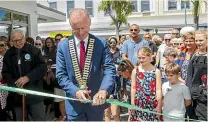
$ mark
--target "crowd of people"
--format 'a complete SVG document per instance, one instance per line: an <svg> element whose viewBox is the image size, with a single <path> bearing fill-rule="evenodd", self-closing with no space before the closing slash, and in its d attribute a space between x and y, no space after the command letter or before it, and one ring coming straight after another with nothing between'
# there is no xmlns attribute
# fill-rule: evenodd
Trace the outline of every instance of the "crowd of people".
<svg viewBox="0 0 208 122"><path fill-rule="evenodd" d="M141 36L139 27L136 23L130 26L128 35L120 35L119 38L112 36L107 39L97 37L89 33L91 21L87 12L83 9L75 9L69 14L73 35L64 38L62 34L57 34L54 39L49 37L45 39L38 36L35 40L30 37L26 38L24 32L18 29L12 31L10 40L3 36L0 37L0 85L5 85L49 93L83 100L92 99L93 103L89 103L53 98L9 92L0 90L0 121L7 121L9 116L11 120L22 121L22 120L45 121L45 116L54 111L55 117L52 121L104 121L111 121L111 116L116 121L120 121L120 114L123 108L113 104L109 105L105 103L105 99L113 99L131 104L150 111L166 114L168 116L162 116L158 114L149 113L132 109L128 109L129 121L183 121L191 119L207 121L207 50L208 30L196 30L192 27L183 27L180 31L174 28L171 33L167 33L162 37L146 32Z"/></svg>

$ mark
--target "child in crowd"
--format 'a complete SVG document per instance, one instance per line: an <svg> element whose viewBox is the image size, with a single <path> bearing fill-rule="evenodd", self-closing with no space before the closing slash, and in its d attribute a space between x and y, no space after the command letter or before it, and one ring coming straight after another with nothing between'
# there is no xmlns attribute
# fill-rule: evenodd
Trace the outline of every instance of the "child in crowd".
<svg viewBox="0 0 208 122"><path fill-rule="evenodd" d="M131 104L134 105L135 105L143 109L146 109L151 111L155 111L159 113L161 113L162 105L162 92L161 88L162 86L161 79L161 75L160 71L156 67L151 64L152 60L152 51L147 47L143 47L139 49L138 53L138 57L140 62L139 66L135 67L135 68L132 73L132 79L131 77L132 82L131 89ZM160 116L155 114L143 112L141 111L133 110L131 111L130 120L133 121L159 121L160 117Z"/></svg>
<svg viewBox="0 0 208 122"><path fill-rule="evenodd" d="M163 106L163 112L164 114L168 114L170 116L174 116L178 117L183 118L185 117L185 113L187 113L187 115L190 115L191 102L191 98L189 88L183 83L178 79L180 75L180 68L177 64L171 63L167 65L165 69L165 73L167 77L168 82L163 83L162 87L163 101L164 105ZM163 120L166 121L183 121L185 120L176 119L163 116Z"/></svg>
<svg viewBox="0 0 208 122"><path fill-rule="evenodd" d="M117 70L119 74L122 78L124 78L128 80L131 80L131 75L134 68L134 66L128 59L124 59L126 60L121 61L118 66ZM131 101L131 99L127 97L130 97L130 92L126 92L124 94L126 95L124 96L127 96L126 100L127 98L127 103L130 103ZM129 117L128 121L130 119ZM130 114L130 111L129 112Z"/></svg>
<svg viewBox="0 0 208 122"><path fill-rule="evenodd" d="M167 65L171 63L176 63L177 65L177 59L176 61L177 53L175 49L170 47L167 47L164 52L163 55L164 59L165 57L165 62L163 67L161 68L160 69L162 75L162 79L163 83L166 82L167 82L167 80L164 70L166 66Z"/></svg>

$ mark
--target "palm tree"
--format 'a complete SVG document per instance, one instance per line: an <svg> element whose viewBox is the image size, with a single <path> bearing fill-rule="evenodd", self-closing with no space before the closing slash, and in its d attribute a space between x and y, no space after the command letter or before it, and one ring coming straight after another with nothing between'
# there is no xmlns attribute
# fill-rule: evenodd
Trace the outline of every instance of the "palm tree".
<svg viewBox="0 0 208 122"><path fill-rule="evenodd" d="M203 2L205 2L205 5L206 3L207 5L206 0L191 0L191 1L193 4L193 15L194 19L193 17L194 22L194 26L196 29L197 31L199 27L199 15L200 15Z"/></svg>
<svg viewBox="0 0 208 122"><path fill-rule="evenodd" d="M133 11L133 7L131 1L132 0L102 0L100 4L99 3L98 11L104 11L104 13L108 14L111 18L112 20L111 25L115 25L116 35L117 39L118 38L120 30L121 25L123 24L127 24L127 16L131 14Z"/></svg>

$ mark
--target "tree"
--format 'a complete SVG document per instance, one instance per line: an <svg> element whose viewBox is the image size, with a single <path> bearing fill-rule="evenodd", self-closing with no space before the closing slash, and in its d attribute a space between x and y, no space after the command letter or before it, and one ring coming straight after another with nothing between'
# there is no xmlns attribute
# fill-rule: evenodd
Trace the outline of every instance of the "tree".
<svg viewBox="0 0 208 122"><path fill-rule="evenodd" d="M98 11L104 11L104 13L109 15L110 16L112 20L111 25L115 25L116 35L117 39L119 36L120 28L122 24L127 24L127 16L131 14L133 11L133 6L131 2L132 1L126 0L102 0L98 8Z"/></svg>
<svg viewBox="0 0 208 122"><path fill-rule="evenodd" d="M201 12L201 8L204 1L206 4L206 1L204 0L191 0L191 1L193 4L193 15L194 19L193 17L194 21L194 26L196 29L197 31L199 27L199 16Z"/></svg>

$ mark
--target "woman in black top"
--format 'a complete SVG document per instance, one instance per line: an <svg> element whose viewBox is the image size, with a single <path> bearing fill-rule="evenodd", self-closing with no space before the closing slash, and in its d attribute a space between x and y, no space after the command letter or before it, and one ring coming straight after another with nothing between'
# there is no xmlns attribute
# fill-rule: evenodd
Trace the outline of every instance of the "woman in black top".
<svg viewBox="0 0 208 122"><path fill-rule="evenodd" d="M118 42L116 38L117 37L110 37L108 41L109 46L111 54L112 54L114 64L116 65L114 66L118 66L118 62L119 63L121 58L120 56L120 52L118 48L116 47ZM111 119L111 113L115 121L120 121L120 116L119 118L120 112L118 111L120 111L119 107L116 105L111 104L109 108L105 109L105 121L110 121ZM115 99L119 100L121 95L121 87L120 78L117 74L116 79L116 81L113 91L110 96L110 99Z"/></svg>

